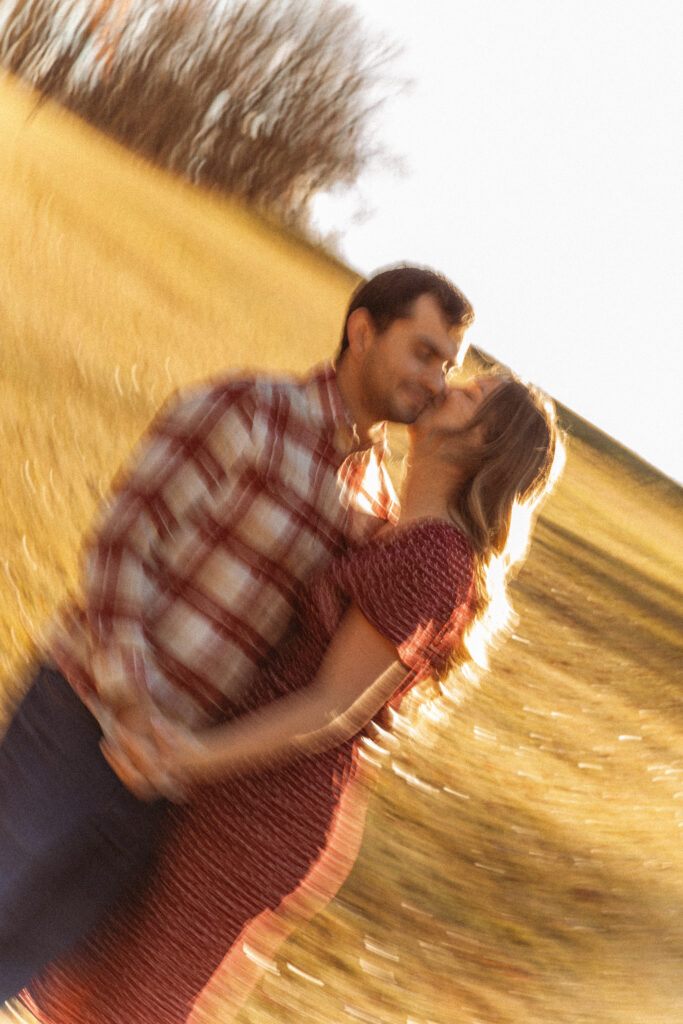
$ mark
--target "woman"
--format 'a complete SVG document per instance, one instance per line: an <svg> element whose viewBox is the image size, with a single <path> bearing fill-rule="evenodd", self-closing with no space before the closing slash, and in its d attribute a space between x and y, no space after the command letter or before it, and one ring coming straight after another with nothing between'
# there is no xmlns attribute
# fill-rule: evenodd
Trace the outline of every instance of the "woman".
<svg viewBox="0 0 683 1024"><path fill-rule="evenodd" d="M233 708L230 720L195 737L160 729L159 740L166 752L160 765L132 735L119 730L115 744L105 744L106 755L126 785L144 792L182 785L188 802L175 808L153 879L137 899L129 899L74 953L55 963L33 982L25 999L41 1021L62 1024L175 1024L203 1019L214 996L220 1000L220 1020L230 1020L248 994L263 962L297 921L307 918L334 894L348 873L360 843L364 807L360 747L361 730L385 707L397 704L407 689L430 676L445 676L452 665L465 661L471 628L484 619L493 596L489 580L510 573L510 522L517 507L533 511L549 488L559 444L552 405L535 390L500 374L491 374L452 389L411 427L411 462L399 527L385 529L368 544L341 556L310 583L301 599L297 621L281 650L264 668L247 698Z"/></svg>

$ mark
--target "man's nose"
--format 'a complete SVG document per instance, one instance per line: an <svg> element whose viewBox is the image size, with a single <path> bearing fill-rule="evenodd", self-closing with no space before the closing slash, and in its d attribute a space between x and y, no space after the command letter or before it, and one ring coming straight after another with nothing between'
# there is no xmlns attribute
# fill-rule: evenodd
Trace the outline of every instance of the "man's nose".
<svg viewBox="0 0 683 1024"><path fill-rule="evenodd" d="M447 384L446 374L442 365L429 370L424 380L424 385L433 397L437 397L445 393Z"/></svg>

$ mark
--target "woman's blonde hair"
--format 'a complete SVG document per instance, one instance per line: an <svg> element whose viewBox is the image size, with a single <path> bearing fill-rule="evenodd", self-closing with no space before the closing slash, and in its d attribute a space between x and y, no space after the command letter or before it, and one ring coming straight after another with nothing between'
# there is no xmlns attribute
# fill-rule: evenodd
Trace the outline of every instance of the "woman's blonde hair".
<svg viewBox="0 0 683 1024"><path fill-rule="evenodd" d="M449 509L454 519L463 526L469 537L476 558L476 603L474 620L465 635L461 649L454 654L451 666L472 660L486 665L486 651L496 633L510 624L512 613L507 597L507 583L513 569L526 556L535 519L542 501L550 492L564 465L563 433L558 423L554 404L542 391L505 371L493 370L486 373L486 377L500 378L500 384L490 391L466 426L448 433L453 461L468 468L469 475L464 485L461 478L454 489Z"/></svg>
<svg viewBox="0 0 683 1024"><path fill-rule="evenodd" d="M507 547L513 514L516 504L536 508L549 491L557 475L556 461L562 444L554 406L551 400L535 387L506 375L482 402L476 414L458 434L464 439L464 449L460 446L459 457L468 460L472 470L471 476L464 485L459 485L450 502L450 511L464 524L477 556L502 555ZM484 443L468 446L466 436L481 424L483 429ZM486 374L494 378L500 374Z"/></svg>

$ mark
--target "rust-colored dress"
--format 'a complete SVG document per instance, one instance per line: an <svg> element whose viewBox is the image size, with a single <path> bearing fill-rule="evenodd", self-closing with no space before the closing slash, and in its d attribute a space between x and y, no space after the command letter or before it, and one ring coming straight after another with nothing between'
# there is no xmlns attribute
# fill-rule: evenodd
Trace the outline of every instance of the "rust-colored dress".
<svg viewBox="0 0 683 1024"><path fill-rule="evenodd" d="M44 1024L173 1024L214 1020L229 1021L243 1003L269 956L290 930L326 904L347 877L360 845L365 810L358 736L329 751L199 789L189 804L174 808L153 876L140 894L113 913L78 949L55 963L33 981L23 999ZM340 618L351 601L396 648L409 673L394 706L406 690L438 668L458 641L473 612L473 555L468 541L457 528L439 520L423 518L339 557L310 583L301 598L298 617L279 653L266 664L247 698L232 710L236 717L312 682ZM220 1015L211 1013L219 1001Z"/></svg>

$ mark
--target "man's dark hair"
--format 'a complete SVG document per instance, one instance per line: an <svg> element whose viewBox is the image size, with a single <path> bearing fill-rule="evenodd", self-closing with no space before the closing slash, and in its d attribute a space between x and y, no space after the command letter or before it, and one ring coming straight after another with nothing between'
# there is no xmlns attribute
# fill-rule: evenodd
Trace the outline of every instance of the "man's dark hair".
<svg viewBox="0 0 683 1024"><path fill-rule="evenodd" d="M474 310L462 292L445 277L427 268L403 265L383 271L369 279L361 281L354 292L347 310L339 352L340 357L349 345L347 329L349 316L358 308L367 308L378 331L384 332L395 319L409 316L414 302L423 294L433 295L450 327L467 327L474 321Z"/></svg>

